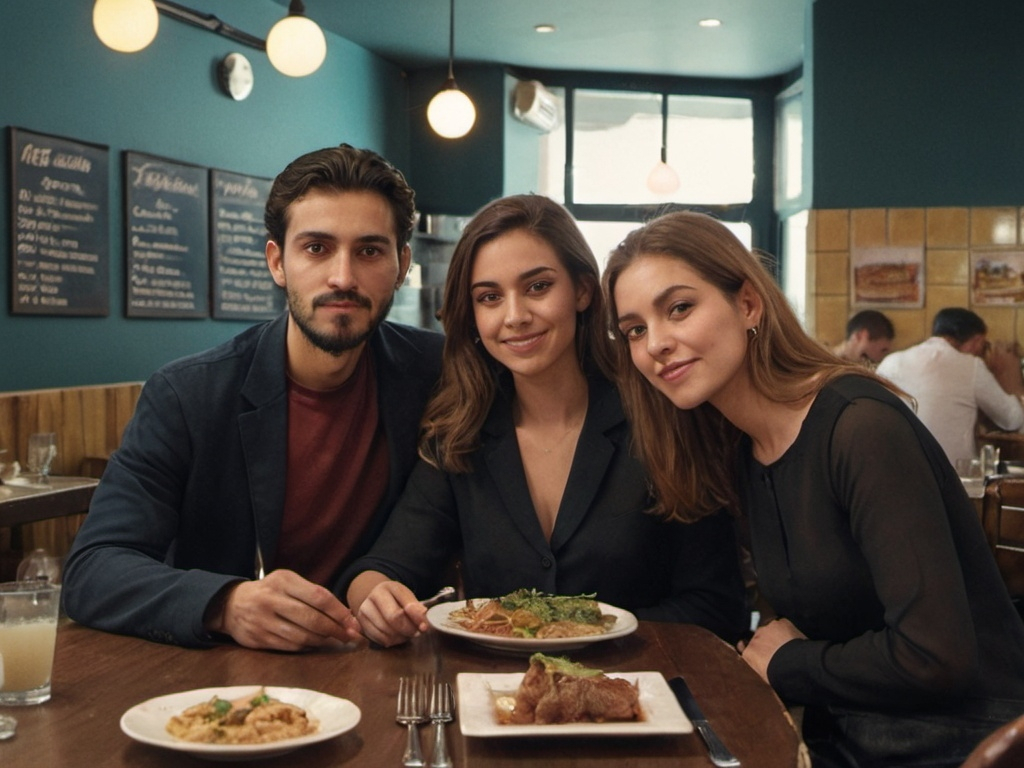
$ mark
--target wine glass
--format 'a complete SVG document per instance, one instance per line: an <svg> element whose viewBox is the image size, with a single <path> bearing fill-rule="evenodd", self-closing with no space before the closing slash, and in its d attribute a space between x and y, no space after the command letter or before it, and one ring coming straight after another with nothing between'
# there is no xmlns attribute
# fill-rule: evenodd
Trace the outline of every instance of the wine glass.
<svg viewBox="0 0 1024 768"><path fill-rule="evenodd" d="M30 435L28 446L28 457L27 461L29 472L38 476L40 482L45 483L49 475L52 462L57 453L56 440L56 434L52 433L35 433Z"/></svg>

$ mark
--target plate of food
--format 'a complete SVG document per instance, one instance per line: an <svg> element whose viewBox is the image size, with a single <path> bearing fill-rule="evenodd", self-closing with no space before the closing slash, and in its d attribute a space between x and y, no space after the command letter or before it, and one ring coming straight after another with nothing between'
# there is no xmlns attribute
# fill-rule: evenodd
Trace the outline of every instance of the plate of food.
<svg viewBox="0 0 1024 768"><path fill-rule="evenodd" d="M636 617L629 611L596 601L592 595L572 596L555 596L533 590L521 589L498 598L480 598L435 605L427 611L427 622L438 631L466 639L489 648L526 653L574 650L593 643L623 637L635 631L638 625Z"/></svg>
<svg viewBox="0 0 1024 768"><path fill-rule="evenodd" d="M565 659L539 653L532 655L526 673L457 674L458 720L463 735L475 737L552 736L640 736L690 733L694 728L682 710L662 674L658 672L602 672Z"/></svg>
<svg viewBox="0 0 1024 768"><path fill-rule="evenodd" d="M355 727L361 716L359 708L350 701L307 689L252 685L204 688L156 697L132 707L123 714L119 725L125 734L142 743L184 752L204 759L236 761L270 757L333 738Z"/></svg>

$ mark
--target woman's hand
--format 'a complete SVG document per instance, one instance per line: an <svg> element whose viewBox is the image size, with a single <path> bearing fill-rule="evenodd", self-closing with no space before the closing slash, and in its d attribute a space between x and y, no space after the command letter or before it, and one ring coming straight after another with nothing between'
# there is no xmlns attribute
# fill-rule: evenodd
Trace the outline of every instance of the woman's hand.
<svg viewBox="0 0 1024 768"><path fill-rule="evenodd" d="M801 632L788 619L777 619L757 629L752 637L746 644L740 643L737 647L742 657L766 683L768 682L767 671L770 662L776 651L783 645L794 639L806 639L805 635Z"/></svg>
<svg viewBox="0 0 1024 768"><path fill-rule="evenodd" d="M358 608L357 618L364 634L368 639L386 647L403 643L428 629L426 618L427 610L411 591L398 581L388 580L378 583L361 603Z"/></svg>

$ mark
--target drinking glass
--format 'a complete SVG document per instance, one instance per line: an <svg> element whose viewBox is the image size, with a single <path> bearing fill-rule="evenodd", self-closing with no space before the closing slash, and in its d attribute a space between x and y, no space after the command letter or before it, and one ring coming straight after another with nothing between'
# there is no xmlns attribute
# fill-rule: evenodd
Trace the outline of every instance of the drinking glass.
<svg viewBox="0 0 1024 768"><path fill-rule="evenodd" d="M0 706L38 704L49 700L51 695L51 679L60 601L60 586L42 581L0 583Z"/></svg>
<svg viewBox="0 0 1024 768"><path fill-rule="evenodd" d="M56 440L56 434L52 433L34 433L29 436L27 465L30 473L38 475L40 482L46 482L50 472L51 464L57 453Z"/></svg>

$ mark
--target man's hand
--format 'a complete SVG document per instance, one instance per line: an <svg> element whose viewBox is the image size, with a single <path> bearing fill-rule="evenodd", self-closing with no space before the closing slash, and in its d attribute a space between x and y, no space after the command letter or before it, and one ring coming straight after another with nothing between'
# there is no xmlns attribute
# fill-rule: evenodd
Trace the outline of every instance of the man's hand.
<svg viewBox="0 0 1024 768"><path fill-rule="evenodd" d="M229 587L218 609L214 608L205 621L208 630L229 635L240 645L251 648L290 651L297 651L326 646L339 642L352 642L361 638L358 622L348 609L327 589L308 581L291 570L274 570L261 580L240 582Z"/></svg>
<svg viewBox="0 0 1024 768"><path fill-rule="evenodd" d="M777 650L783 645L794 639L806 639L806 636L802 633L787 619L777 619L757 629L751 639L745 644L738 646L743 658L766 683L768 682L767 669L772 658Z"/></svg>
<svg viewBox="0 0 1024 768"><path fill-rule="evenodd" d="M386 647L402 643L429 629L426 619L427 610L406 586L397 581L387 580L377 584L358 607L358 620L363 632L367 638Z"/></svg>

